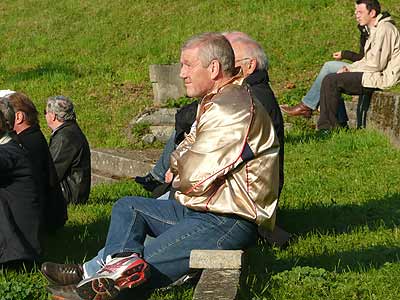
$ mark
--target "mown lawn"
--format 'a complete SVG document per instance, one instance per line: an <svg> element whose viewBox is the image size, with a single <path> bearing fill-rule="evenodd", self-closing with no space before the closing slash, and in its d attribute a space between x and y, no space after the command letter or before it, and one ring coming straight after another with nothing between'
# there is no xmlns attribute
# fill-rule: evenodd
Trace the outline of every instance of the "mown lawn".
<svg viewBox="0 0 400 300"><path fill-rule="evenodd" d="M400 184L400 151L392 147L386 138L376 132L363 130L337 133L323 139L317 138L313 131L296 127L287 136L285 176L286 180L280 206L279 223L295 236L289 246L283 250L271 247L262 240L250 250L248 267L244 268L239 299L277 299L281 300L326 299L332 300L355 299L397 299L400 292L398 281L400 273ZM69 207L70 218L65 228L47 240L44 260L63 262L80 262L92 257L104 242L112 204L117 198L131 194L146 195L134 182L122 182L114 185L98 186L92 190L89 204ZM47 295L44 289L45 281L37 271L19 273L0 274L0 299L46 299ZM183 287L167 292L154 292L149 299L191 299L192 287Z"/></svg>
<svg viewBox="0 0 400 300"><path fill-rule="evenodd" d="M79 120L93 147L136 147L127 137L125 130L129 121L139 112L151 104L152 94L148 73L148 64L178 62L180 45L190 36L206 31L223 31L240 30L248 33L263 45L270 59L270 77L273 88L279 97L280 102L297 103L304 94L324 62L330 59L333 52L343 49L358 49L359 34L355 23L353 1L343 0L254 0L250 1L224 0L205 1L189 0L166 1L158 0L146 1L66 0L62 1L40 0L3 0L0 4L0 28L2 43L0 54L0 86L4 89L9 88L23 91L31 96L42 112L45 97L56 94L65 94L75 101ZM389 10L399 21L400 7L397 0L381 0L383 8ZM43 127L45 122L42 116Z"/></svg>
<svg viewBox="0 0 400 300"><path fill-rule="evenodd" d="M206 31L221 31L240 30L248 33L262 44L269 56L271 83L281 103L297 103L305 93L324 61L329 60L332 52L342 49L358 49L358 34L353 16L353 0L267 0L240 1L228 0L202 1L142 1L68 0L62 1L36 0L3 0L0 4L2 47L0 51L0 83L2 89L20 90L31 96L41 112L47 96L58 94L70 96L75 102L80 123L92 147L134 148L138 146L127 139L127 123L139 112L151 104L152 94L148 76L148 64L178 62L180 44L191 35ZM400 175L400 152L392 147L383 136L372 131L340 132L319 140L313 131L299 125L287 134L286 159L286 184L282 195L279 223L295 237L286 250L271 248L263 240L250 250L249 265L245 269L239 299L333 299L398 299L400 267L399 259ZM112 186L98 186L92 190L90 201L87 205L69 207L70 218L66 227L46 240L44 259L62 262L81 262L93 256L104 241L112 203L120 197L130 194L146 195L134 182L123 182ZM38 271L18 272L0 271L0 300L46 299L45 282ZM191 299L192 288L186 287L166 292L154 292L150 299ZM400 6L397 0L385 0L380 3L400 21ZM43 129L46 122L41 118Z"/></svg>

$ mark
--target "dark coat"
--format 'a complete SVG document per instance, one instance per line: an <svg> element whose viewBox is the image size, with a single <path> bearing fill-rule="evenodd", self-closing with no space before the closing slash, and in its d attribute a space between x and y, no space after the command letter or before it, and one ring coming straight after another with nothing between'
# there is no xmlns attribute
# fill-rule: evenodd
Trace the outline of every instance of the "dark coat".
<svg viewBox="0 0 400 300"><path fill-rule="evenodd" d="M15 260L35 260L41 252L39 237L41 222L41 210L38 193L34 183L31 166L26 152L16 141L12 140L10 142L0 145L0 263L3 263Z"/></svg>
<svg viewBox="0 0 400 300"><path fill-rule="evenodd" d="M274 94L269 84L269 79L267 71L263 70L257 70L245 78L244 82L249 85L252 96L259 100L264 107L268 113L271 119L277 135L280 144L279 159L279 195L283 187L284 181L284 123L281 111Z"/></svg>
<svg viewBox="0 0 400 300"><path fill-rule="evenodd" d="M90 193L91 175L91 171L90 150L88 142L85 136L76 122L72 121L68 121L64 123L54 131L50 139L49 148L56 170L64 197L68 203L83 203L87 202Z"/></svg>
<svg viewBox="0 0 400 300"><path fill-rule="evenodd" d="M28 152L29 158L32 164L34 180L39 192L41 206L44 219L44 226L47 231L52 231L64 225L67 219L67 208L66 201L62 193L58 178L52 158L48 148L47 142L38 125L33 125L18 134L18 140Z"/></svg>

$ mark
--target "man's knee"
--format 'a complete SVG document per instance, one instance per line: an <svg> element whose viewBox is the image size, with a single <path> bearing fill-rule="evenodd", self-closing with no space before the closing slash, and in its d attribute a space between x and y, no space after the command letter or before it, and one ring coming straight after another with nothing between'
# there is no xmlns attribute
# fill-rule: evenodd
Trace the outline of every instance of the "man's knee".
<svg viewBox="0 0 400 300"><path fill-rule="evenodd" d="M322 88L331 88L335 86L337 81L337 75L336 73L333 73L326 75L322 82L321 87Z"/></svg>

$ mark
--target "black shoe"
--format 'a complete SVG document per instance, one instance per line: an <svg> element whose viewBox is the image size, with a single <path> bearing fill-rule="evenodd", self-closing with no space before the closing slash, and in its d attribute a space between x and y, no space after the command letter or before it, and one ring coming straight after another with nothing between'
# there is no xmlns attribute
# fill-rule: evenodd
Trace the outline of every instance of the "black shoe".
<svg viewBox="0 0 400 300"><path fill-rule="evenodd" d="M163 184L163 183L154 178L153 175L151 175L150 173L143 177L139 176L136 176L134 180L138 183L143 186L144 189L151 192L159 186Z"/></svg>
<svg viewBox="0 0 400 300"><path fill-rule="evenodd" d="M83 269L82 265L78 264L59 264L48 262L44 262L41 267L41 272L47 279L51 284L58 286L62 286L73 285L78 283L82 280L83 276Z"/></svg>

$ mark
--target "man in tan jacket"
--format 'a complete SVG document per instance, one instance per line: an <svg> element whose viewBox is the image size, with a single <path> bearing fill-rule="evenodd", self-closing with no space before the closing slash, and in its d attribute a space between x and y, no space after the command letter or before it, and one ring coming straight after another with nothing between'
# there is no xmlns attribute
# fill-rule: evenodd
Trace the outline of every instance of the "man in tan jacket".
<svg viewBox="0 0 400 300"><path fill-rule="evenodd" d="M244 249L256 242L258 227L273 229L278 198L279 174L279 143L272 123L259 101L254 101L246 87L237 84L241 78L232 77L235 73L235 61L233 49L223 34L207 33L191 38L183 47L181 53L181 76L184 81L188 96L202 98L198 108L195 125L191 131L172 154L171 169L174 175L175 201L136 197L124 197L114 204L103 256L104 266L92 275L85 272L83 280L79 282L80 276L68 276L71 272L66 265L52 265L51 272L44 272L49 281L58 285L78 285L71 291L80 296L67 299L114 299L122 289L131 288L146 282L149 289L168 285L188 272L190 254L192 249ZM144 245L146 234L155 237ZM51 289L53 294L62 293L64 289Z"/></svg>
<svg viewBox="0 0 400 300"><path fill-rule="evenodd" d="M327 75L322 82L320 98L320 117L318 123L318 129L323 131L331 129L336 127L338 123L336 117L338 105L342 93L353 95L359 95L370 92L376 89L385 89L393 86L400 82L400 34L389 14L381 14L380 3L376 0L357 0L355 12L357 20L359 24L368 26L370 33L364 49L364 57L360 60L342 68L335 74Z"/></svg>

